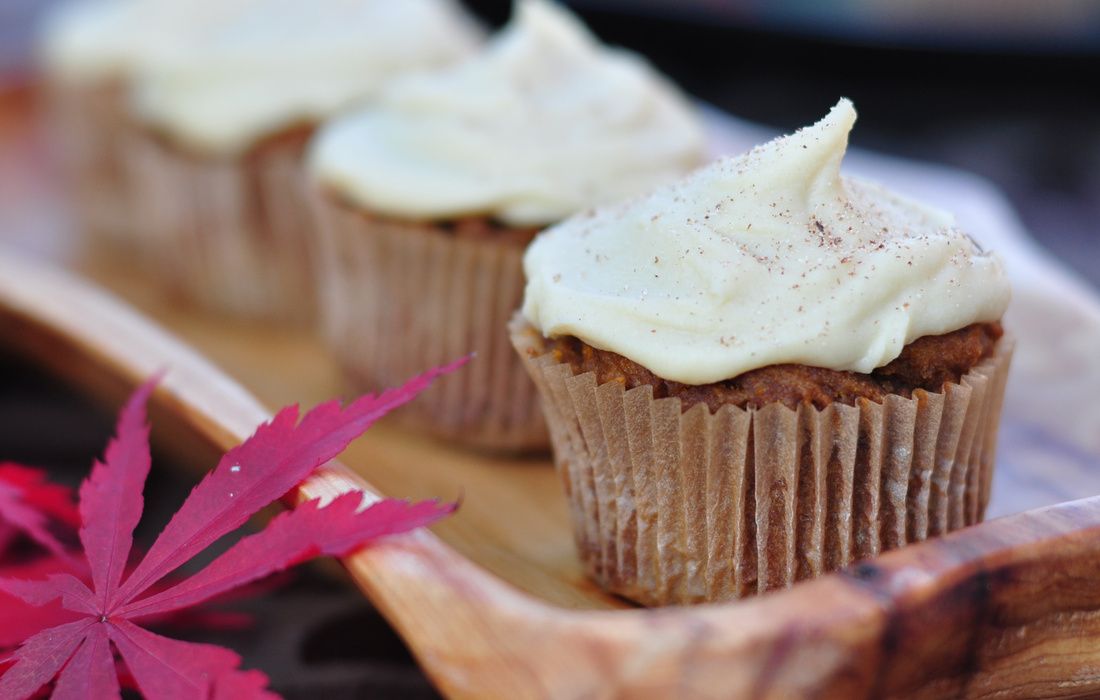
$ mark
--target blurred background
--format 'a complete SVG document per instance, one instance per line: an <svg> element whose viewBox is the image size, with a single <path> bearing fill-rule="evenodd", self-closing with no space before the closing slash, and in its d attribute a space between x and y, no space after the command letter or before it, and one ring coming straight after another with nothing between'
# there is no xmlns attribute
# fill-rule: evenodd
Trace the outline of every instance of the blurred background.
<svg viewBox="0 0 1100 700"><path fill-rule="evenodd" d="M786 131L813 122L843 95L853 98L861 114L853 143L870 150L958 167L987 177L1005 191L1034 237L1094 285L1100 280L1100 0L574 0L569 3L603 40L642 52L693 95L741 117ZM247 631L195 635L242 651L246 664L270 672L275 688L290 697L398 697L430 697L434 694L396 638L357 592L315 572L305 572L288 587L250 604L259 625ZM0 456L71 472L74 484L104 444L111 425L101 413L16 359L0 357L0 421L11 428L0 432ZM0 93L24 90L33 73L31 57L34 25L56 0L0 0ZM466 0L493 27L504 21L511 10L508 0ZM153 493L173 494L187 487L161 469L152 485Z"/></svg>
<svg viewBox="0 0 1100 700"><path fill-rule="evenodd" d="M843 95L853 98L861 114L853 141L857 145L887 153L957 166L990 178L1010 196L1031 232L1065 262L1096 284L1100 284L1100 256L1094 243L1100 214L1100 0L584 0L568 1L603 40L642 52L692 94L742 117L786 130L813 122ZM0 0L0 83L9 85L28 76L34 24L58 0ZM494 27L509 15L510 0L465 0L468 5Z"/></svg>

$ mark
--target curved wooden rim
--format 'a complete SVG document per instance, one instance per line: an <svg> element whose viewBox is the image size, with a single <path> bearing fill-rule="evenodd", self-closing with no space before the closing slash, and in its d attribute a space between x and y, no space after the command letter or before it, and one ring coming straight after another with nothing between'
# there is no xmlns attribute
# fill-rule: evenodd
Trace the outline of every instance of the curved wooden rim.
<svg viewBox="0 0 1100 700"><path fill-rule="evenodd" d="M872 562L757 599L728 604L654 610L586 611L559 609L543 603L496 579L426 531L388 539L343 561L357 583L402 634L426 670L445 692L457 697L569 697L619 695L783 695L807 692L872 696L917 692L933 697L1009 693L1021 683L1020 662L1044 654L1060 654L1061 664L1027 676L1027 693L1053 696L1100 692L1099 652L1080 654L1080 643L1100 650L1100 528L1100 498L1091 498L1004 518L885 555ZM223 451L241 440L270 415L247 391L169 334L101 290L66 273L20 258L0 253L0 333L6 343L79 386L102 386L106 381L131 388L159 367L171 370L154 399L154 407L171 413L191 436ZM336 463L320 471L297 490L299 500L371 487Z"/></svg>

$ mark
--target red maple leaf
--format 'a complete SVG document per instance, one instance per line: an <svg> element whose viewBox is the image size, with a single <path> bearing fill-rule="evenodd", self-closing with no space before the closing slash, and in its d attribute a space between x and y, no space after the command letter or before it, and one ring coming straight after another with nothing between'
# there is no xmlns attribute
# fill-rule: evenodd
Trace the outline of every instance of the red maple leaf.
<svg viewBox="0 0 1100 700"><path fill-rule="evenodd" d="M73 556L54 533L62 531L74 540L80 518L70 489L47 481L44 471L11 463L0 463L0 563L0 577L39 578L58 573L80 573L87 568ZM51 626L74 620L76 614L63 608L58 600L40 607L31 606L19 599L0 591L0 650L14 647L33 634ZM47 555L11 560L9 545L21 534L47 550Z"/></svg>
<svg viewBox="0 0 1100 700"><path fill-rule="evenodd" d="M15 647L32 635L44 629L77 619L77 614L62 607L58 600L42 606L33 606L0 590L0 618L4 621L0 626L0 657L4 656L4 650ZM27 579L38 579L61 573L72 573L75 569L70 562L53 556L42 556L23 563L8 565L0 569L0 576Z"/></svg>
<svg viewBox="0 0 1100 700"><path fill-rule="evenodd" d="M460 361L417 377L402 387L358 399L343 409L337 401L320 404L299 421L297 406L285 408L244 443L229 451L193 490L137 566L123 577L143 505L142 493L150 462L145 405L158 379L143 384L121 411L115 437L80 489L80 538L91 573L91 587L69 573L54 574L43 580L0 579L0 590L34 605L60 604L78 618L32 635L9 659L14 662L0 679L0 698L29 698L56 677L54 698L120 697L113 646L144 696L155 698L269 698L264 673L239 670L240 656L228 649L170 639L147 631L134 622L180 610L318 555L345 555L372 539L429 524L453 511L454 506L431 501L412 504L387 498L362 509L363 493L346 493L325 506L315 499L273 518L264 530L244 538L195 575L160 591L152 590L155 584L270 503L280 498L319 466L334 458L379 418L425 389L434 378L465 363Z"/></svg>
<svg viewBox="0 0 1100 700"><path fill-rule="evenodd" d="M80 525L79 515L73 502L70 489L47 481L45 473L39 470L3 461L0 465L0 554L17 534L24 534L58 557L67 557L66 549L49 528L52 524L74 529Z"/></svg>
<svg viewBox="0 0 1100 700"><path fill-rule="evenodd" d="M86 562L72 555L54 535L54 530L65 535L65 541L75 542L80 516L70 488L48 482L44 471L12 463L0 463L0 578L39 579L55 574L70 573L88 584L92 580ZM17 646L36 633L59 624L76 620L80 614L63 608L59 599L42 606L31 605L20 598L0 592L0 653ZM252 619L246 614L189 608L145 619L146 623L168 624L176 628L226 629L246 627ZM24 556L7 546L21 534L43 546L48 551ZM235 590L211 602L223 602L264 591L271 579ZM152 592L165 589L177 582L173 576L159 582ZM0 660L0 670L9 665Z"/></svg>

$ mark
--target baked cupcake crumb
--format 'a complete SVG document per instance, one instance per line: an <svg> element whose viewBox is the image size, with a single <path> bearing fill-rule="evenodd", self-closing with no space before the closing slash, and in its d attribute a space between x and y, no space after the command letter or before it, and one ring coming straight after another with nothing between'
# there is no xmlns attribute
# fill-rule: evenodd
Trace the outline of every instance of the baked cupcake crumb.
<svg viewBox="0 0 1100 700"><path fill-rule="evenodd" d="M683 412L704 402L712 413L729 404L753 410L778 401L792 409L800 405L811 405L821 410L834 402L852 406L863 398L880 404L891 393L910 399L915 391L940 392L946 383L955 383L980 362L992 355L996 342L1003 334L1001 323L974 323L947 334L922 337L906 345L898 358L868 374L791 364L778 364L752 370L721 382L693 385L662 379L642 366L616 353L595 348L572 336L544 340L544 351L552 354L556 362L569 364L577 375L595 371L597 383L618 382L628 389L648 385L653 387L654 398L675 397L681 399Z"/></svg>

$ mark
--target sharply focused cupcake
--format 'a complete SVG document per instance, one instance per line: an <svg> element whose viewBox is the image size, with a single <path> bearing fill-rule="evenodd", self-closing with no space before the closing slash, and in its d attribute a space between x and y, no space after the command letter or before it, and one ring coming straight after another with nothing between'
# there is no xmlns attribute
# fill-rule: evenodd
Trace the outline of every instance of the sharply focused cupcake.
<svg viewBox="0 0 1100 700"><path fill-rule="evenodd" d="M309 170L316 189L320 244L319 271L322 316L329 343L358 389L386 387L414 368L433 365L476 350L477 356L467 370L444 380L403 413L406 420L454 440L490 449L523 450L547 447L546 427L538 411L534 389L509 344L506 325L522 296L522 251L538 230L586 208L646 190L701 163L705 148L699 119L679 92L637 55L601 45L576 19L555 3L530 0L517 3L513 20L479 55L449 69L394 83L370 107L327 124L311 147Z"/></svg>
<svg viewBox="0 0 1100 700"><path fill-rule="evenodd" d="M539 235L524 257L527 282L523 307L511 326L513 342L539 388L571 510L578 548L590 574L606 589L646 604L692 603L733 598L781 587L898 546L980 521L988 500L997 426L1012 343L999 324L1010 295L1002 263L954 226L952 217L838 172L856 112L844 99L821 122L738 157L725 159L641 198L572 219Z"/></svg>
<svg viewBox="0 0 1100 700"><path fill-rule="evenodd" d="M117 248L131 246L134 233L132 208L123 159L129 112L126 98L135 70L179 38L211 30L229 12L226 0L85 0L60 4L46 19L39 49L51 131L71 192L71 198L78 225L94 243L105 243Z"/></svg>
<svg viewBox="0 0 1100 700"><path fill-rule="evenodd" d="M159 274L189 297L209 307L249 316L300 319L313 313L312 266L308 258L309 216L301 185L301 157L306 141L319 123L348 108L370 101L388 81L409 74L442 67L474 51L481 35L455 1L444 0L227 0L233 15L213 31L197 33L159 53L136 74L130 101L137 135L128 142L127 162L134 187L140 235L152 239Z"/></svg>

